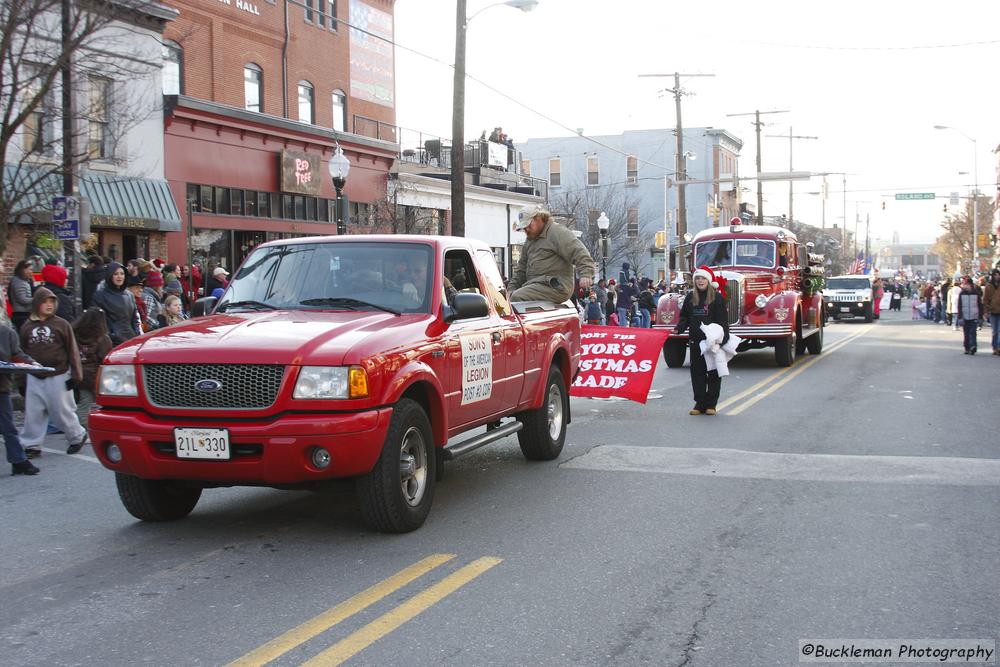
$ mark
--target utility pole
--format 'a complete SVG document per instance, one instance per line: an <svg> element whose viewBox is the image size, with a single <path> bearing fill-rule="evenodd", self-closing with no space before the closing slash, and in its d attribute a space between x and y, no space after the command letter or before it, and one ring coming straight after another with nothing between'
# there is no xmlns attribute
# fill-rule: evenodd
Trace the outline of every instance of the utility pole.
<svg viewBox="0 0 1000 667"><path fill-rule="evenodd" d="M60 65L61 79L61 106L63 194L68 197L74 196L74 146L72 64L73 54L68 52ZM67 273L69 291L73 292L75 302L79 305L81 295L80 286L80 268L76 259L76 241L65 241L63 245L64 251L64 262ZM61 0L61 36L63 45L69 44L72 38L71 29L71 0Z"/></svg>
<svg viewBox="0 0 1000 667"><path fill-rule="evenodd" d="M466 34L467 23L466 0L457 0L456 15L455 66L453 85L453 114L451 160L451 236L465 236L465 184L464 141Z"/></svg>
<svg viewBox="0 0 1000 667"><path fill-rule="evenodd" d="M815 136L797 135L793 135L792 127L790 125L788 135L765 135L769 138L787 138L789 141L789 172L793 173L793 139L810 140L815 140L819 138ZM794 221L793 210L793 203L794 181L789 179L789 195L788 218L790 224Z"/></svg>
<svg viewBox="0 0 1000 667"><path fill-rule="evenodd" d="M677 204L678 213L677 220L677 235L679 239L687 232L685 186L686 176L686 162L684 158L683 137L683 128L681 110L681 96L693 94L682 89L680 85L680 77L714 77L714 74L688 74L676 72L672 74L639 74L643 78L672 76L674 80L674 88L662 91L674 94L676 123L675 127L676 142L675 151L675 179L678 185Z"/></svg>
<svg viewBox="0 0 1000 667"><path fill-rule="evenodd" d="M760 116L764 114L789 113L789 110L781 110L763 111L758 110L751 112L732 114L727 114L727 117L731 117L752 115L756 118L752 124L755 126L757 156L756 154L757 186L757 224L763 224L763 203L762 182L760 178L762 170L761 141L761 128L763 124L760 120Z"/></svg>

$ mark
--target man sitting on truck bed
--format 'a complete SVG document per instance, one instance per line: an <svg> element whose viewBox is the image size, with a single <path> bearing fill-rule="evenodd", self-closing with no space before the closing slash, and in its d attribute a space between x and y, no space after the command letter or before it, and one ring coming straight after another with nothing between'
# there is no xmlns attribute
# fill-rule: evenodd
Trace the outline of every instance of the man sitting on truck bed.
<svg viewBox="0 0 1000 667"><path fill-rule="evenodd" d="M569 299L574 289L574 267L580 272L579 286L585 290L589 289L596 269L595 263L583 243L567 228L552 221L550 213L539 207L522 212L514 227L525 232L527 238L509 284L510 301L522 301L543 300L559 303Z"/></svg>

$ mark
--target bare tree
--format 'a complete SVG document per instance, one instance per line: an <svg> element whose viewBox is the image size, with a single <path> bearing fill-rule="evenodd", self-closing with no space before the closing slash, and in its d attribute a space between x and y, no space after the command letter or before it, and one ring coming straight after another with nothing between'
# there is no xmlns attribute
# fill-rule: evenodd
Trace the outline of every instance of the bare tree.
<svg viewBox="0 0 1000 667"><path fill-rule="evenodd" d="M552 199L550 205L553 215L571 221L572 228L582 233L580 238L599 267L602 265L601 236L597 220L602 211L608 216L610 222L607 234L609 240L608 269L609 277L618 274L614 268L626 260L635 270L648 261L648 234L643 234L649 222L642 217L637 198L618 185L564 193Z"/></svg>
<svg viewBox="0 0 1000 667"><path fill-rule="evenodd" d="M444 221L437 209L433 209L402 204L401 201L405 201L419 191L414 185L395 178L388 178L386 185L386 195L370 203L369 228L372 233L440 235L444 233ZM362 233L370 230L358 230Z"/></svg>
<svg viewBox="0 0 1000 667"><path fill-rule="evenodd" d="M973 254L973 211L978 207L978 233L988 235L992 224L994 202L978 192L978 206L974 207L972 198L967 200L964 209L954 214L947 214L940 223L943 233L936 241L933 249L940 257L942 274L950 276L952 271L959 267L965 272L973 272L976 268L971 266L969 261Z"/></svg>
<svg viewBox="0 0 1000 667"><path fill-rule="evenodd" d="M61 20L62 0L3 0L0 4L0 156L4 170L0 182L0 249L6 246L9 224L24 214L49 208L50 197L63 191L62 176L96 161L111 167L127 162L140 148L125 145L122 140L131 129L162 110L160 90L137 91L137 86L156 87L154 73L161 67L162 55L158 37L151 38L145 48L136 49L136 35L153 37L149 27L141 28L150 3L137 0L71 0L66 24ZM62 95L61 73L68 65L74 82L69 109L58 101ZM63 127L70 127L71 153L65 159Z"/></svg>

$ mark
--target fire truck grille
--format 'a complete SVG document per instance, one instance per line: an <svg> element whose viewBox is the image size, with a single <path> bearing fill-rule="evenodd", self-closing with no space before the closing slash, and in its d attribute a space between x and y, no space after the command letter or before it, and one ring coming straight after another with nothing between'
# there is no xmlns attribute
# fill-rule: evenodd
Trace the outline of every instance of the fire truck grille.
<svg viewBox="0 0 1000 667"><path fill-rule="evenodd" d="M769 281L758 281L751 280L747 281L747 291L757 294L762 293L769 293L771 289L772 283Z"/></svg>
<svg viewBox="0 0 1000 667"><path fill-rule="evenodd" d="M146 396L152 405L165 408L217 409L244 410L267 408L275 402L284 373L284 367L280 365L194 364L151 364L141 366Z"/></svg>
<svg viewBox="0 0 1000 667"><path fill-rule="evenodd" d="M742 283L736 280L729 280L726 289L727 293L726 302L730 325L738 324L741 320L742 313L743 293L743 287Z"/></svg>

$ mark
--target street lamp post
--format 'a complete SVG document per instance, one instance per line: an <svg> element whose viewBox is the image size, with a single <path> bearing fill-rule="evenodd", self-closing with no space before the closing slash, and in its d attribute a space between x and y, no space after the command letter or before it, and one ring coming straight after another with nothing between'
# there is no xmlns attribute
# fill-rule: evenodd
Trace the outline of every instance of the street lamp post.
<svg viewBox="0 0 1000 667"><path fill-rule="evenodd" d="M456 17L455 66L453 85L453 109L451 163L451 233L455 236L465 236L465 185L464 136L466 37L468 24L480 13L494 6L506 5L526 12L530 11L538 4L538 0L508 0L485 6L468 18L466 14L466 0L457 0Z"/></svg>
<svg viewBox="0 0 1000 667"><path fill-rule="evenodd" d="M610 225L610 221L605 212L602 211L596 222L600 232L601 240L602 270L601 274L603 279L607 280L606 265L609 253L608 231Z"/></svg>
<svg viewBox="0 0 1000 667"><path fill-rule="evenodd" d="M331 158L328 165L329 171L336 193L335 208L335 212L337 231L337 235L344 235L346 232L346 226L344 222L343 190L350 170L350 162L343 153L338 143L334 154Z"/></svg>
<svg viewBox="0 0 1000 667"><path fill-rule="evenodd" d="M977 140L969 136L957 128L949 126L935 125L933 129L942 130L953 130L968 140L973 144L974 156L974 180L972 198L973 196L973 224L972 263L970 267L970 274L975 272L979 260L978 251L978 159Z"/></svg>

